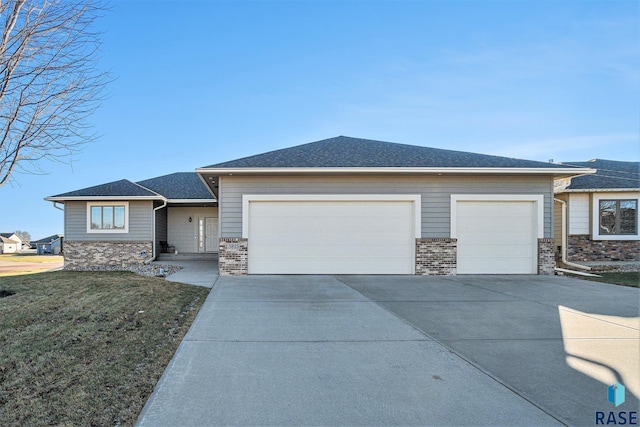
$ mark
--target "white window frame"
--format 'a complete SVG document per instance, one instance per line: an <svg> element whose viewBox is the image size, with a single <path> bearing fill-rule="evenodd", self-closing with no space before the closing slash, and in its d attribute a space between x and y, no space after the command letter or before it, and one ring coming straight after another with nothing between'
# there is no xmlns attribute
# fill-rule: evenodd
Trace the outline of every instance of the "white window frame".
<svg viewBox="0 0 640 427"><path fill-rule="evenodd" d="M312 201L316 202L321 201L404 201L413 203L414 227L414 238L420 238L422 225L421 218L421 195L400 195L370 194L337 194L329 195L305 194L267 195L263 194L261 195L243 195L242 200L242 238L249 238L249 215L250 203L264 201L268 202L289 201Z"/></svg>
<svg viewBox="0 0 640 427"><path fill-rule="evenodd" d="M96 233L101 234L121 234L129 232L129 202L123 201L119 201L115 202L87 202L86 219L86 229L88 234L92 234ZM104 229L95 229L91 228L91 208L98 206L102 207L109 206L124 206L125 211L124 216L124 228Z"/></svg>
<svg viewBox="0 0 640 427"><path fill-rule="evenodd" d="M600 234L600 200L636 200L638 208L640 209L640 198L638 193L626 192L613 192L611 193L594 193L592 203L592 240L640 240L640 224L636 224L636 234ZM640 221L640 215L637 215L636 221Z"/></svg>
<svg viewBox="0 0 640 427"><path fill-rule="evenodd" d="M451 238L457 238L457 205L459 201L476 201L489 202L493 201L504 202L533 202L535 205L536 219L536 234L537 238L544 238L544 196L535 194L529 195L516 195L494 194L452 194L451 197L450 235Z"/></svg>

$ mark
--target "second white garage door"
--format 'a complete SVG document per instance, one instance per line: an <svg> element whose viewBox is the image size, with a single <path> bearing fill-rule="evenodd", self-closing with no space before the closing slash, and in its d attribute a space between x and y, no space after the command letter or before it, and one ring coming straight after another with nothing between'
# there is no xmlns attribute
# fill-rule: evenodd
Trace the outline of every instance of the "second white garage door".
<svg viewBox="0 0 640 427"><path fill-rule="evenodd" d="M373 200L369 197L343 196L332 199L328 196L316 197L309 196L311 200L289 200L285 197L275 200L265 200L265 196L244 196L243 235L248 238L248 274L414 274L414 251L416 235L419 231L419 196L401 199L390 196L385 200Z"/></svg>
<svg viewBox="0 0 640 427"><path fill-rule="evenodd" d="M541 225L538 219L542 200L519 200L514 200L451 200L455 206L452 231L457 239L457 274L535 274L537 270L537 238Z"/></svg>

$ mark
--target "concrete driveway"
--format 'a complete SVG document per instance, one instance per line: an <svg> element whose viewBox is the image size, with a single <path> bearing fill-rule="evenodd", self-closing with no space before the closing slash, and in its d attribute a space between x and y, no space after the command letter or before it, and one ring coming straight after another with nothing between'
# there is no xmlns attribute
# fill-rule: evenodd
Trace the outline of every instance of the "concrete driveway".
<svg viewBox="0 0 640 427"><path fill-rule="evenodd" d="M137 425L531 425L596 425L596 412L637 411L640 382L639 290L560 277L528 276L465 276L443 277L392 276L252 276L219 278L194 323L141 414ZM617 381L627 386L626 402L617 408L607 402L607 387Z"/></svg>

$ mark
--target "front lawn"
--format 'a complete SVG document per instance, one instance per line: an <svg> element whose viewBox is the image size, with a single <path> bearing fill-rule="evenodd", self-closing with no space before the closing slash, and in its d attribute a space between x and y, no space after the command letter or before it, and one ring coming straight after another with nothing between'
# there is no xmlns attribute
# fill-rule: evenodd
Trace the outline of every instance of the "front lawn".
<svg viewBox="0 0 640 427"><path fill-rule="evenodd" d="M47 263L51 262L62 261L63 257L59 255L37 255L29 253L27 254L0 254L0 261L22 263L22 262L37 263Z"/></svg>
<svg viewBox="0 0 640 427"><path fill-rule="evenodd" d="M160 278L143 277L127 272L81 272L60 271L33 275L0 278L0 425L93 425L100 426L133 425L138 415L205 299L210 289L165 281Z"/></svg>
<svg viewBox="0 0 640 427"><path fill-rule="evenodd" d="M578 276L584 279L613 284L632 287L640 287L640 272L605 272L603 273L596 273L602 277L588 277Z"/></svg>

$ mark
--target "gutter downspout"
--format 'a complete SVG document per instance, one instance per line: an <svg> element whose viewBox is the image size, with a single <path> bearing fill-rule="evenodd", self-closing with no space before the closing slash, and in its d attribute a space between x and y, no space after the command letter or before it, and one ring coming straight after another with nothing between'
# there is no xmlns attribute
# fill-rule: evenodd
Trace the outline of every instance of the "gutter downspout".
<svg viewBox="0 0 640 427"><path fill-rule="evenodd" d="M167 206L167 198L162 198L163 204L153 209L152 228L153 237L152 242L152 257L148 260L143 263L147 264L153 262L157 258L156 247L156 215L157 211Z"/></svg>
<svg viewBox="0 0 640 427"><path fill-rule="evenodd" d="M54 201L53 203L53 207L59 210L64 211L64 208L62 208L56 205L60 202ZM63 205L64 207L64 204Z"/></svg>
<svg viewBox="0 0 640 427"><path fill-rule="evenodd" d="M554 197L554 201L561 203L562 207L561 211L562 231L562 242L561 259L564 264L568 266L589 271L591 270L591 267L586 266L567 261L567 238L568 234L567 231L566 214L567 204L565 201L555 198ZM555 269L558 270L558 268Z"/></svg>

